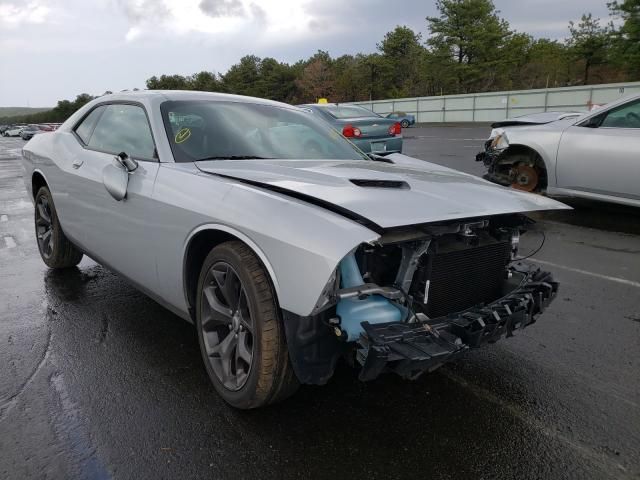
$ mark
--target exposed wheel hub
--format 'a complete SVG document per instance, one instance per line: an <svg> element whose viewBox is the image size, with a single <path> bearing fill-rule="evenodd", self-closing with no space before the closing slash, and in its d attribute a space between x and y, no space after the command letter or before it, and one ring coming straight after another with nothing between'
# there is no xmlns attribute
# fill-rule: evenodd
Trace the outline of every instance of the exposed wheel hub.
<svg viewBox="0 0 640 480"><path fill-rule="evenodd" d="M233 331L233 332L238 333L241 329L240 316L238 311L236 311L233 316L232 318L231 327Z"/></svg>
<svg viewBox="0 0 640 480"><path fill-rule="evenodd" d="M529 192L534 191L538 185L539 181L539 176L537 171L535 168L528 165L520 164L515 169L511 186L512 188Z"/></svg>

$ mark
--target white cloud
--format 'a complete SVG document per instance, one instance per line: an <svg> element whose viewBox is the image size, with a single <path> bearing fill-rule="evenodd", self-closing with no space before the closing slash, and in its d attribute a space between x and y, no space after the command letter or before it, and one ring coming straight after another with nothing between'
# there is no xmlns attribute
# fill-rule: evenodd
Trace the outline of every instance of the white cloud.
<svg viewBox="0 0 640 480"><path fill-rule="evenodd" d="M126 39L131 42L145 37L156 37L160 31L163 36L169 31L173 34L184 36L193 33L246 35L247 39L255 41L257 36L262 39L281 40L304 34L312 17L301 5L295 2L276 0L118 0L117 3L129 23ZM281 36L286 33L286 37Z"/></svg>
<svg viewBox="0 0 640 480"><path fill-rule="evenodd" d="M73 98L80 92L99 94L107 90L117 91L126 88L143 88L146 78L165 73L191 74L203 70L224 72L244 55L253 54L291 63L310 56L319 49L326 50L335 56L375 51L377 42L397 25L406 25L427 37L426 16L437 15L435 0L406 0L394 2L387 0L30 0L0 0L0 105L53 105L61 98ZM567 35L567 23L588 11L605 20L608 16L606 0L493 0L503 17L515 28L539 36L561 38Z"/></svg>
<svg viewBox="0 0 640 480"><path fill-rule="evenodd" d="M43 0L38 1L23 2L13 1L4 1L0 3L0 24L11 27L18 27L24 24L40 24L45 22L50 13L50 9Z"/></svg>

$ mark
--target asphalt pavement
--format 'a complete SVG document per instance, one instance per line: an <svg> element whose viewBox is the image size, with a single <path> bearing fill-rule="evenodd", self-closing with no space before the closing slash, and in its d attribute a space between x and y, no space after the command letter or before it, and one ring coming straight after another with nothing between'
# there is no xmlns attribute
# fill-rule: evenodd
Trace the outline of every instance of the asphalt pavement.
<svg viewBox="0 0 640 480"><path fill-rule="evenodd" d="M574 211L536 217L547 238L543 250L535 257L561 281L561 294L539 321L514 337L469 353L464 359L409 383L389 374L367 384L357 381L357 373L343 364L325 387L304 387L285 403L257 411L241 412L229 408L217 397L201 362L195 329L130 286L121 278L85 257L79 268L61 273L48 270L39 258L33 232L33 208L24 189L18 156L23 140L0 138L0 479L280 478L561 479L639 479L640 471L640 210L571 200ZM406 131L405 153L478 175L483 169L472 159L489 130L485 125L415 127ZM522 254L535 249L542 234L533 232L523 239Z"/></svg>

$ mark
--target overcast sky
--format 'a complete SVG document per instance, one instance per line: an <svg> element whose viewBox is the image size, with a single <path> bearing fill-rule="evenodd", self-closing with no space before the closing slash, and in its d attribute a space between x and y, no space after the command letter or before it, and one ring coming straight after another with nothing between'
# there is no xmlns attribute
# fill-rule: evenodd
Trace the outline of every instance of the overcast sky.
<svg viewBox="0 0 640 480"><path fill-rule="evenodd" d="M78 0L0 0L0 106L54 106L58 99L73 98L79 93L101 94L106 90L144 88L146 79L153 75L176 73L189 74L204 70L223 72L245 54L268 55L284 62L293 62L311 55L319 49L328 50L333 57L346 53L373 52L384 33L399 25L406 25L427 35L425 16L436 15L435 0ZM606 0L493 0L513 29L534 35L559 39L566 37L568 21L578 19L586 11L607 20Z"/></svg>

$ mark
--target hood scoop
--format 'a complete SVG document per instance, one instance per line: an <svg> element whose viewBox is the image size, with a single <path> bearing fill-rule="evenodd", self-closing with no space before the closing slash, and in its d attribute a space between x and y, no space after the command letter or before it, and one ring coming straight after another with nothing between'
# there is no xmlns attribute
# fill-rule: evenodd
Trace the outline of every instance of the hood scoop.
<svg viewBox="0 0 640 480"><path fill-rule="evenodd" d="M374 188L397 189L407 190L411 188L408 183L404 181L391 180L369 179L349 179L350 182L357 186L367 188Z"/></svg>

